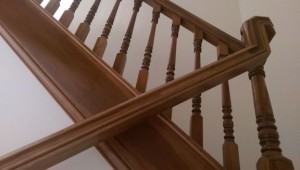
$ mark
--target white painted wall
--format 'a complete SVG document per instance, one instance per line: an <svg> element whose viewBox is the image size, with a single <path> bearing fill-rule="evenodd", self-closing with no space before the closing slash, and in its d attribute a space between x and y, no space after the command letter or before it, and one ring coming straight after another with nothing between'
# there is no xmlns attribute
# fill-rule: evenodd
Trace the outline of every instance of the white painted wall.
<svg viewBox="0 0 300 170"><path fill-rule="evenodd" d="M235 0L224 1L210 0L191 0L187 1L173 0L173 1L191 12L239 39L239 31L242 21L251 16L257 14L270 16L280 26L276 28L278 34L272 42L273 53L266 66L267 78L277 120L283 148L285 155L293 160L297 170L300 154L297 144L300 140L296 122L300 118L296 114L297 104L300 100L298 94L299 81L297 81L296 69L299 64L299 60L296 56L296 46L299 36L295 31L299 29L299 25L288 20L286 16L293 16L295 21L299 11L296 7L300 3L291 0L285 4L281 2L271 3L265 0L261 7L257 0L251 2L240 0L240 4ZM0 147L1 155L58 130L71 124L69 119L30 73L1 39L0 44L1 53L0 58L0 112L1 116L0 123L0 134L5 140ZM242 169L255 169L255 164L260 155L256 129L250 83L246 74L230 81L231 87L236 140L239 145ZM205 123L205 134L204 148L221 163L222 161L222 153L221 149L223 141L220 87L217 87L203 94L202 110ZM123 75L131 84L135 85L137 74L140 68L151 24L151 8L144 3L137 18L137 22L128 55L128 64ZM164 83L171 39L171 21L162 15L159 22L150 71L150 79L149 90ZM133 1L127 1L123 0L110 36L108 48L103 59L108 63L112 64L116 54L120 49L122 40L129 22ZM176 78L193 70L193 35L182 27L179 34ZM49 169L92 169L111 169L108 165L93 148ZM102 0L98 14L93 22L91 32L86 42L87 46L92 47L98 37L101 33L112 6L111 0ZM192 102L188 101L174 109L174 120L184 131L188 133L188 124ZM76 15L77 20L70 25L70 30L74 33L79 23L83 21L92 1L87 1L87 4L81 4ZM216 49L207 43L203 43L203 66L216 60ZM26 134L19 131L26 128L34 133ZM23 104L29 97L33 100L32 104ZM21 105L27 106L31 105L31 110L26 110ZM71 0L64 0L66 9ZM283 11L280 15L275 13L279 8ZM272 4L272 9L266 8L266 4ZM284 11L288 11L285 15L281 15ZM10 141L18 141L17 145ZM58 11L57 18L62 13ZM16 91L17 95L10 92ZM20 110L15 110L17 105ZM39 111L36 106L41 106ZM283 60L282 56L288 59ZM8 104L9 98L11 102Z"/></svg>

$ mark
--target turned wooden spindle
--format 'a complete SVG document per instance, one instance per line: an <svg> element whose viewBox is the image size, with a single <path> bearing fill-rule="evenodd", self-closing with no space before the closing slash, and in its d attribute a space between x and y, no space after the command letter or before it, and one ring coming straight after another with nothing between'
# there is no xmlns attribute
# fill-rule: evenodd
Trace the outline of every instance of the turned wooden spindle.
<svg viewBox="0 0 300 170"><path fill-rule="evenodd" d="M98 38L94 47L93 50L99 58L102 58L104 53L107 46L107 40L112 28L112 26L114 22L116 16L120 3L123 0L116 0L116 1L109 17L102 32L101 37Z"/></svg>
<svg viewBox="0 0 300 170"><path fill-rule="evenodd" d="M223 162L225 169L232 170L238 170L240 169L239 156L238 146L235 142L235 138L233 134L234 132L234 125L233 121L231 101L229 83L230 82L226 81L222 83L222 104L223 120L224 134L225 132L224 141L225 139L223 146ZM229 55L228 47L224 44L220 43L218 46L218 59L220 60L224 58Z"/></svg>
<svg viewBox="0 0 300 170"><path fill-rule="evenodd" d="M88 34L90 30L91 21L92 22L97 11L100 4L101 0L95 0L95 1L87 15L84 22L80 24L76 32L75 33L75 34L78 38L84 42L87 37Z"/></svg>
<svg viewBox="0 0 300 170"><path fill-rule="evenodd" d="M136 18L140 8L143 1L141 0L135 0L134 2L133 13L131 17L131 19L124 37L120 51L116 56L116 57L115 61L113 65L113 69L121 75L122 75L125 67L127 56L127 52L130 45L130 43L132 36L135 24Z"/></svg>
<svg viewBox="0 0 300 170"><path fill-rule="evenodd" d="M270 99L265 81L265 74L263 66L254 69L249 72L249 77L251 81L252 85L253 94L255 109L256 117L256 121L258 125L258 136L260 141L262 157L257 161L257 170L292 170L294 169L291 161L283 156L281 152L279 137L275 123L275 119L274 117Z"/></svg>
<svg viewBox="0 0 300 170"><path fill-rule="evenodd" d="M180 25L181 19L180 17L176 16L174 16L172 26L172 40L170 54L169 59L166 76L166 83L170 82L170 81L174 80L175 74L175 70L176 56L177 40L179 32ZM172 118L172 108L166 109L163 113L164 116L170 119Z"/></svg>
<svg viewBox="0 0 300 170"><path fill-rule="evenodd" d="M151 61L152 53L154 42L155 35L156 31L156 27L159 19L161 8L161 6L157 5L153 8L152 23L150 34L148 40L147 46L145 50L144 57L141 69L139 72L139 73L136 85L136 89L142 93L145 92L147 85L149 73L149 69Z"/></svg>
<svg viewBox="0 0 300 170"><path fill-rule="evenodd" d="M59 22L61 22L64 26L68 28L69 27L71 23L74 18L74 14L78 7L81 1L82 0L74 0L71 5L69 9L64 11L64 12L60 19L59 18Z"/></svg>
<svg viewBox="0 0 300 170"><path fill-rule="evenodd" d="M60 0L50 0L48 4L47 4L45 8L47 12L48 11L50 14L54 15L57 10L60 6Z"/></svg>
<svg viewBox="0 0 300 170"><path fill-rule="evenodd" d="M34 0L39 4L41 4L43 1L44 0Z"/></svg>
<svg viewBox="0 0 300 170"><path fill-rule="evenodd" d="M192 105L193 109L192 110L192 114L190 122L190 137L194 140L201 146L203 147L203 118L201 114L201 94L200 94L192 98ZM194 69L196 70L200 68L201 66L201 54L202 48L203 32L197 28L195 28L194 39L194 45L195 61L195 65Z"/></svg>

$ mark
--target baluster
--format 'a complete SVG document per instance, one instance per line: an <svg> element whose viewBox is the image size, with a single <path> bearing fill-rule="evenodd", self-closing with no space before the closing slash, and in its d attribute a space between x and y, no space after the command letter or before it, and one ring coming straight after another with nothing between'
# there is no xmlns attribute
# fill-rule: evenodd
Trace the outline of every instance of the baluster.
<svg viewBox="0 0 300 170"><path fill-rule="evenodd" d="M199 145L203 147L203 118L201 114L201 94L200 94L192 98L192 105L193 109L192 110L192 114L190 122L190 135L192 139L196 141ZM200 30L196 28L195 27L194 39L194 43L195 63L195 70L199 69L201 66L201 54L202 48L203 32Z"/></svg>
<svg viewBox="0 0 300 170"><path fill-rule="evenodd" d="M96 43L93 49L93 50L99 58L102 58L104 53L107 46L107 40L112 28L113 22L114 24L115 17L117 13L121 0L116 0L116 1L109 17L102 32L101 37L98 38Z"/></svg>
<svg viewBox="0 0 300 170"><path fill-rule="evenodd" d="M283 156L281 152L283 152L279 146L280 143L276 125L275 124L275 120L267 88L265 81L265 74L263 66L256 68L249 72L249 77L251 81L252 85L253 94L254 102L256 117L256 121L258 125L258 136L262 147L261 151L262 155L260 159L258 160L257 165L257 170L294 170L293 165L291 161Z"/></svg>
<svg viewBox="0 0 300 170"><path fill-rule="evenodd" d="M78 7L81 1L82 0L74 0L71 5L69 9L67 10L65 10L63 14L59 20L64 26L68 28L69 27L71 23L74 18L74 14Z"/></svg>
<svg viewBox="0 0 300 170"><path fill-rule="evenodd" d="M134 2L133 13L131 17L131 19L124 37L120 51L116 56L116 57L115 61L113 65L113 69L117 72L122 75L125 67L127 57L127 53L130 43L133 32L136 19L138 13L142 3L142 0L135 0Z"/></svg>
<svg viewBox="0 0 300 170"><path fill-rule="evenodd" d="M176 55L177 41L178 36L179 32L180 24L181 21L180 17L176 16L173 18L172 29L172 41L170 54L169 59L166 76L166 83L170 82L170 81L174 80L175 70ZM172 117L172 108L170 108L166 110L162 113L168 118L171 119Z"/></svg>
<svg viewBox="0 0 300 170"><path fill-rule="evenodd" d="M226 81L222 83L222 102L223 122L224 131L225 135L224 138L225 140L223 146L223 162L225 169L235 170L239 170L240 168L239 159L239 155L238 146L235 142L235 138L233 134L234 132L234 124L232 120L233 119L232 114L230 91L229 87L229 83L230 82ZM220 43L218 47L218 59L220 60L224 58L229 55L228 47L224 44Z"/></svg>
<svg viewBox="0 0 300 170"><path fill-rule="evenodd" d="M95 1L87 15L84 22L80 24L76 32L75 33L75 34L80 40L85 41L90 30L90 28L91 22L92 22L97 11L100 4L101 0L95 0Z"/></svg>
<svg viewBox="0 0 300 170"><path fill-rule="evenodd" d="M44 0L34 0L39 4L41 4L43 1Z"/></svg>
<svg viewBox="0 0 300 170"><path fill-rule="evenodd" d="M141 69L139 72L138 78L137 80L136 89L142 93L145 92L147 85L149 73L149 68L151 61L152 52L153 48L155 35L156 31L156 28L160 14L161 8L161 6L157 5L156 5L153 10L152 20L152 24L150 33L146 49L145 50L144 58L143 61Z"/></svg>
<svg viewBox="0 0 300 170"><path fill-rule="evenodd" d="M60 0L50 0L48 4L47 4L45 8L50 14L54 15L57 10L60 6Z"/></svg>

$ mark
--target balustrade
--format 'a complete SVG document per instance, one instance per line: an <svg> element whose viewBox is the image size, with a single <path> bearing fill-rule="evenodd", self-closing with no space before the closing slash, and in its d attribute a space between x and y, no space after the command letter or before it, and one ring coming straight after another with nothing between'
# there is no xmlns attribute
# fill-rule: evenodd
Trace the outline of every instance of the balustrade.
<svg viewBox="0 0 300 170"><path fill-rule="evenodd" d="M290 160L284 157L279 146L279 137L265 81L265 74L263 66L270 51L268 44L275 33L268 19L263 18L253 19L247 22L242 29L243 43L177 6L170 1L156 0L134 0L134 5L131 17L120 50L117 54L112 68L122 76L126 64L127 54L134 31L137 16L143 1L153 8L152 15L152 24L144 54L142 66L139 72L136 85L136 89L141 93L146 93L126 102L122 103L111 109L100 113L93 117L41 141L38 145L32 145L33 150L22 150L0 161L0 167L24 167L32 163L32 167L46 167L54 163L58 162L102 141L132 127L141 121L160 112L166 117L162 120L169 122L172 116L172 107L182 102L192 98L192 115L190 121L190 136L198 145L192 147L199 151L203 145L203 118L201 114L201 93L217 85L222 84L222 105L224 134L223 155L224 169L236 170L240 169L238 146L235 141L230 91L228 80L247 71L252 84L254 102L262 155L257 164L257 170L277 170L281 169L292 170L293 166ZM159 17L163 14L172 20L172 30L171 35L172 39L165 81L165 85L147 93L146 92L153 49ZM177 44L180 27L184 27L193 33L194 56L195 60L194 71L176 80L175 75L175 67L177 55ZM104 28L93 49L94 54L101 59L104 54L112 28L122 0L115 0L114 5L107 20ZM99 7L101 0L95 0L84 21L79 26L75 34L83 43L89 34L91 24ZM202 44L204 40L218 48L218 61L202 68L201 60ZM81 0L74 0L69 9L65 11L59 21L66 27L70 26ZM45 8L49 13L54 14L60 5L60 0L51 0ZM127 93L119 92L129 96L138 92L133 90ZM113 154L104 143L106 152ZM177 128L173 128L177 135L181 133ZM132 161L132 157L122 159ZM6 163L10 161L15 163L12 165ZM48 163L45 157L53 162ZM178 135L187 140L184 135ZM36 0L38 4L42 0ZM221 168L216 165L215 169ZM23 154L28 156L22 158ZM115 79L119 80L116 75ZM80 139L79 143L76 139Z"/></svg>

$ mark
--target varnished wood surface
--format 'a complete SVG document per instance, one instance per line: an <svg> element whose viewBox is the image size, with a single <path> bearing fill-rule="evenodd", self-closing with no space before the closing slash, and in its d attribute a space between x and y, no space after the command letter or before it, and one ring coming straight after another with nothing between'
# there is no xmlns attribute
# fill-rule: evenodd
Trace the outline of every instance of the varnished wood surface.
<svg viewBox="0 0 300 170"><path fill-rule="evenodd" d="M81 1L82 0L73 0L73 1L69 9L64 11L64 12L59 20L64 26L68 28L69 27L71 23L74 18L74 15Z"/></svg>
<svg viewBox="0 0 300 170"><path fill-rule="evenodd" d="M50 0L48 4L47 4L45 8L50 14L54 15L56 11L57 11L60 6L60 0Z"/></svg>
<svg viewBox="0 0 300 170"><path fill-rule="evenodd" d="M199 95L194 96L192 100L192 115L190 121L190 137L198 143L199 145L203 147L203 118L201 114L201 100L202 102L201 94L197 94ZM201 55L202 47L203 33L201 30L197 29L196 28L194 35L194 48L195 58L194 69L196 70L201 68Z"/></svg>
<svg viewBox="0 0 300 170"><path fill-rule="evenodd" d="M152 18L152 23L150 32L147 44L145 51L141 69L139 72L136 85L136 89L140 92L142 93L146 91L147 86L148 82L149 72L152 54L154 43L155 36L156 30L156 26L157 26L160 15L161 7L157 5L158 6L153 7Z"/></svg>
<svg viewBox="0 0 300 170"><path fill-rule="evenodd" d="M224 134L225 132L224 139L224 143L222 148L223 150L223 164L226 169L235 170L240 170L239 153L238 149L238 145L235 143L234 130L234 123L233 121L232 110L230 92L229 83L228 81L224 81L221 86L222 88L222 104L223 120ZM228 48L225 44L220 43L217 49L218 53L218 59L220 60L228 56L229 54Z"/></svg>
<svg viewBox="0 0 300 170"><path fill-rule="evenodd" d="M104 63L96 59L92 52L88 50L72 36L40 9L30 1L4 0L0 2L0 11L1 35L9 42L11 46L67 112L74 116L73 119L79 120L99 112L123 102L139 94ZM112 146L115 152L120 155L128 165L138 167L150 164L157 167L164 166L172 166L174 160L178 161L177 165L183 167L201 164L209 169L220 169L220 166L200 148L195 148L192 144L186 145L190 142L186 137L178 135L170 125L166 124L162 118L158 117L156 121L159 125L145 123L136 128L150 132L145 139L144 134L138 135L134 135L127 131L127 135L121 134L115 137L116 144ZM73 126L68 130L64 130L57 134L49 138L39 142L39 145L34 145L20 152L21 155L17 156L13 154L0 161L1 169L7 169L6 163L12 161L9 166L17 168L16 164L22 165L24 169L45 168L71 156L87 148L108 137L116 134L139 122L150 114L156 114L148 111L144 114L138 114L138 118L130 120L131 116L125 116L121 114L116 114L116 110L108 114L98 114L102 120L94 125L102 127L100 131L105 133L109 136L90 133L93 128L84 127L79 124ZM142 141L144 146L150 146L157 149L157 155L168 155L169 159L166 159L161 165L161 158L152 156L152 150L147 147L143 150L137 149L140 145L130 143ZM115 123L103 124L105 115L109 115L113 116L111 120L117 120L117 124L118 128L113 128ZM162 129L171 135L158 135ZM137 108L136 104L140 105L141 103L134 101L135 104L131 103L131 108ZM183 159L178 152L191 156ZM68 140L68 136L64 133L69 131L72 139ZM8 9L12 8L19 11L18 14ZM77 133L74 127L79 127L81 132ZM121 109L122 112L132 113L126 109ZM125 118L123 123L120 124L119 118ZM130 162L129 157L134 158L133 165ZM83 121L81 125L92 125ZM148 106L142 109L138 111L148 110ZM143 155L143 159L138 159L139 155ZM128 153L122 153L121 150L126 150ZM84 140L78 140L80 135ZM91 122L95 123L94 119L90 119ZM77 139L73 134L79 135ZM154 138L158 143L152 142ZM183 141L185 141L185 145L181 146ZM65 145L66 142L72 145Z"/></svg>

